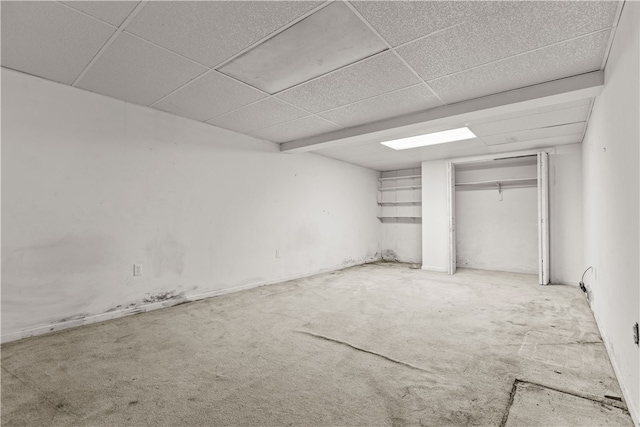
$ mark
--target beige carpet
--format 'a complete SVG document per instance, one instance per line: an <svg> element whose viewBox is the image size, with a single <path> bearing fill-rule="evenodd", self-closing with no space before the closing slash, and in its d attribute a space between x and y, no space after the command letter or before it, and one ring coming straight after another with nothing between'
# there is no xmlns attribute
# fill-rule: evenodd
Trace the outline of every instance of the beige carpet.
<svg viewBox="0 0 640 427"><path fill-rule="evenodd" d="M465 270L453 276L410 269L408 265L379 263L357 267L24 340L2 346L2 425L199 426L268 426L501 425L513 400L512 390L515 379L529 381L608 403L604 396L622 396L592 316L579 288L568 286L538 286L533 276ZM580 355L578 360L565 363L561 355Z"/></svg>

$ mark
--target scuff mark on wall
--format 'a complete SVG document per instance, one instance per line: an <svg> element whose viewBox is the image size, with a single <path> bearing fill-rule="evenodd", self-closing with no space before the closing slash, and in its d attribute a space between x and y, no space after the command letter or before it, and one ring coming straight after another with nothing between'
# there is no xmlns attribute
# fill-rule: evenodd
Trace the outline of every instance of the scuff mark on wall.
<svg viewBox="0 0 640 427"><path fill-rule="evenodd" d="M153 303L182 298L184 297L184 291L179 294L175 294L175 291L164 291L154 295L149 295L143 299L142 303Z"/></svg>
<svg viewBox="0 0 640 427"><path fill-rule="evenodd" d="M76 315L71 316L58 320L55 322L53 323L59 323L71 321L75 320L79 320L83 319L88 316L90 315L86 313L81 313Z"/></svg>

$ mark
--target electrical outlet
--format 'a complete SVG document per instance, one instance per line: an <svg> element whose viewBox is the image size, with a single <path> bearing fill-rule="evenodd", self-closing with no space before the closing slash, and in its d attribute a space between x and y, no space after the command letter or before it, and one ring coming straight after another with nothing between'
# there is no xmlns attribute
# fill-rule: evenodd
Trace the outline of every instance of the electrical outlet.
<svg viewBox="0 0 640 427"><path fill-rule="evenodd" d="M143 268L142 264L134 264L133 275L136 276L141 276L143 273Z"/></svg>
<svg viewBox="0 0 640 427"><path fill-rule="evenodd" d="M275 256L276 258L280 258L280 251L277 249L275 252Z"/></svg>

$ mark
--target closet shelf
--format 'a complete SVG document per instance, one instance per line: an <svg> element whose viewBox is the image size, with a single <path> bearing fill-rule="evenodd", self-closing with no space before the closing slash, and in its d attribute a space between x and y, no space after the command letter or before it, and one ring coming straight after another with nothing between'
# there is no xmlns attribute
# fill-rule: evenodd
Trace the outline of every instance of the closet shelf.
<svg viewBox="0 0 640 427"><path fill-rule="evenodd" d="M410 175L408 176L388 177L386 177L378 178L379 181L388 181L404 179L410 179L419 178L422 176L420 175Z"/></svg>
<svg viewBox="0 0 640 427"><path fill-rule="evenodd" d="M407 205L421 205L421 201L378 201L379 206L380 205Z"/></svg>
<svg viewBox="0 0 640 427"><path fill-rule="evenodd" d="M382 187L377 190L382 191L391 191L398 190L413 189L417 189L421 188L421 185L413 185L411 186L391 187Z"/></svg>
<svg viewBox="0 0 640 427"><path fill-rule="evenodd" d="M516 188L537 187L537 178L514 178L512 179L492 180L486 181L482 181L459 183L455 183L456 187L477 188Z"/></svg>

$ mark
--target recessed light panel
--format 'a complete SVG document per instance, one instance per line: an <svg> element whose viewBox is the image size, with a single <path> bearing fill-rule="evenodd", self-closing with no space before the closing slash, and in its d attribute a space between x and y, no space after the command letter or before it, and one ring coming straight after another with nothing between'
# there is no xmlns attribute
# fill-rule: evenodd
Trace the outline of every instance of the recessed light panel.
<svg viewBox="0 0 640 427"><path fill-rule="evenodd" d="M385 45L343 2L334 2L221 67L219 71L271 94L278 92L363 59L386 49Z"/></svg>
<svg viewBox="0 0 640 427"><path fill-rule="evenodd" d="M439 144L476 138L476 135L471 130L466 127L454 129L406 138L395 140L382 142L380 143L396 150L400 150Z"/></svg>

